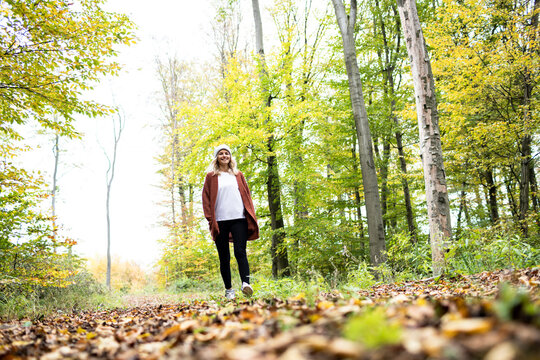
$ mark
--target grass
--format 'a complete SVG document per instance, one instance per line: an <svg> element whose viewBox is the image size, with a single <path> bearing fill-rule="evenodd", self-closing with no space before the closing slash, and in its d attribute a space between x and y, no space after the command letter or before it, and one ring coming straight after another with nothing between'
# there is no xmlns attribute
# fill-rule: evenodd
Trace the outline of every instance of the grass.
<svg viewBox="0 0 540 360"><path fill-rule="evenodd" d="M39 319L55 313L69 313L93 309L97 309L112 308L122 306L122 302L121 293L106 291L105 287L97 282L89 273L82 272L73 279L74 284L63 288L55 287L41 287L27 288L7 287L3 288L0 297L0 319L5 321L16 319Z"/></svg>

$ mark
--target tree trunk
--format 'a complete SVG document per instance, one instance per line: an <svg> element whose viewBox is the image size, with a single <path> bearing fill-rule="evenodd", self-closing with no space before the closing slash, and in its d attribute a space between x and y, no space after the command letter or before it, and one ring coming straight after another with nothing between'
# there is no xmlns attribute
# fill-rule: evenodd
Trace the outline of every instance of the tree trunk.
<svg viewBox="0 0 540 360"><path fill-rule="evenodd" d="M182 176L178 176L178 191L180 203L181 216L182 224L182 231L186 231L189 225L188 220L189 217L185 192L185 187L184 185Z"/></svg>
<svg viewBox="0 0 540 360"><path fill-rule="evenodd" d="M533 115L533 111L531 108L531 98L534 84L533 75L530 69L526 66L523 71L523 105L525 110L524 117L524 124L527 124L523 130L525 134L521 139L520 149L521 151L521 160L519 204L519 220L523 236L528 238L528 232L527 215L529 208L529 201L530 163L532 158L531 149L532 137L530 134L530 127L528 123ZM525 52L534 53L539 53L539 48L536 42L539 14L540 0L535 0L531 20L531 47L526 49Z"/></svg>
<svg viewBox="0 0 540 360"><path fill-rule="evenodd" d="M194 195L194 189L193 185L189 184L188 185L188 201L189 205L188 212L188 216L190 224L193 222L194 216L193 207L194 201L193 203Z"/></svg>
<svg viewBox="0 0 540 360"><path fill-rule="evenodd" d="M409 187L407 177L407 167L404 154L402 140L402 134L400 129L399 131L399 120L394 116L394 121L397 129L395 133L397 149L401 172L401 180L404 197L406 212L406 216L408 228L411 238L412 242L415 243L417 242L417 231L413 212L411 200Z"/></svg>
<svg viewBox="0 0 540 360"><path fill-rule="evenodd" d="M535 172L534 161L531 160L530 165L529 176L530 174L530 181L531 197L535 219L537 226L538 230L540 230L540 219L539 208L538 191L538 187L536 179Z"/></svg>
<svg viewBox="0 0 540 360"><path fill-rule="evenodd" d="M118 145L124 126L124 121L121 115L118 112L118 128L116 122L113 117L113 147L112 162L107 154L106 154L109 165L106 174L107 178L106 189L106 211L107 233L107 262L106 285L109 290L111 289L111 250L110 252L111 244L111 231L110 208L111 187L114 179Z"/></svg>
<svg viewBox="0 0 540 360"><path fill-rule="evenodd" d="M487 185L488 195L488 204L490 213L490 217L492 224L496 224L499 220L499 216L497 198L497 188L494 182L493 173L493 169L489 169L484 172L484 177L486 181Z"/></svg>
<svg viewBox="0 0 540 360"><path fill-rule="evenodd" d="M272 135L268 140L267 144L270 155L267 157L268 165L267 169L268 173L267 186L268 200L271 219L272 237L271 254L272 252L272 273L275 278L286 276L290 276L290 271L286 246L284 242L285 235L284 228L284 223L281 209L280 182L275 155L272 155L274 148L274 140Z"/></svg>
<svg viewBox="0 0 540 360"><path fill-rule="evenodd" d="M285 236L284 225L281 208L280 184L277 160L275 154L274 139L272 134L267 140L268 155L267 158L267 171L268 175L267 184L267 191L270 214L271 218L272 236L271 255L272 253L272 272L274 277L290 276L290 271L288 262L287 249L284 240ZM259 74L266 97L265 106L270 108L272 98L265 84L267 75L265 60L262 28L262 24L258 0L252 0L255 29L257 51L261 65Z"/></svg>
<svg viewBox="0 0 540 360"><path fill-rule="evenodd" d="M363 182L367 216L370 247L370 263L376 267L386 261L386 248L377 176L373 156L371 133L364 101L360 76L356 56L356 52L354 40L354 28L356 20L357 6L356 0L351 0L351 13L347 16L342 0L332 0L334 7L343 42L344 57L347 71L352 110L358 139L362 178Z"/></svg>
<svg viewBox="0 0 540 360"><path fill-rule="evenodd" d="M505 179L505 184L508 201L508 202L510 206L510 210L513 218L516 220L519 218L519 213L518 206L515 199L513 185L510 177Z"/></svg>
<svg viewBox="0 0 540 360"><path fill-rule="evenodd" d="M396 139L396 144L401 172L401 177L402 189L404 196L408 229L413 243L417 243L417 231L412 206L409 187L407 179L407 166L403 149L402 134L398 117L394 113L395 108L394 87L394 78L392 73L389 69L388 74L388 78L390 90L390 94L392 97L392 101L391 105L394 124L396 129L394 134Z"/></svg>
<svg viewBox="0 0 540 360"><path fill-rule="evenodd" d="M362 244L362 250L364 246L364 230L362 217L361 206L361 198L359 189L358 185L354 187L355 200L356 210L356 214L358 219L360 231L360 240ZM351 149L352 154L353 172L356 177L358 176L358 169L356 151L356 141L353 142L352 151Z"/></svg>
<svg viewBox="0 0 540 360"><path fill-rule="evenodd" d="M532 139L531 135L525 135L521 140L521 169L520 176L519 199L519 218L521 230L524 237L528 237L528 232L527 215L529 208L529 192L530 172L531 150L531 145Z"/></svg>
<svg viewBox="0 0 540 360"><path fill-rule="evenodd" d="M466 197L465 184L463 184L463 187L460 193L459 200L460 198L460 204L458 213L457 218L457 224L456 237L460 238L461 232L461 228L462 228L461 224L462 220L462 216L466 211Z"/></svg>
<svg viewBox="0 0 540 360"><path fill-rule="evenodd" d="M434 80L427 50L418 16L415 0L397 0L401 23L411 64L411 69L415 93L421 151L424 174L432 256L434 275L441 275L445 270L444 249L451 236L450 210L444 169L440 136Z"/></svg>

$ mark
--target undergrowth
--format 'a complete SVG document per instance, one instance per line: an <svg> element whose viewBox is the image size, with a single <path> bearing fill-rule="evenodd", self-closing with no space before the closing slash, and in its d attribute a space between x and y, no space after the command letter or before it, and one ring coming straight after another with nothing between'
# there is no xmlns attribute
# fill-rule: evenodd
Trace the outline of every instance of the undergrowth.
<svg viewBox="0 0 540 360"><path fill-rule="evenodd" d="M120 293L107 291L105 287L99 283L88 273L84 271L72 277L73 284L65 287L36 287L23 290L14 286L4 286L0 294L0 320L25 319L39 319L54 313L70 313L92 309L94 310L98 309L118 307L122 305Z"/></svg>

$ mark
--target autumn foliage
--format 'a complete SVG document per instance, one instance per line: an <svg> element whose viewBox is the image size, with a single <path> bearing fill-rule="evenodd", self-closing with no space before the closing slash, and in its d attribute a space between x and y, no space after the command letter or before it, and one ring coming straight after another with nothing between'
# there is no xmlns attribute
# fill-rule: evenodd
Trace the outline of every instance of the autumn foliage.
<svg viewBox="0 0 540 360"><path fill-rule="evenodd" d="M92 357L108 359L153 358L212 359L421 359L429 358L446 359L517 359L534 358L540 349L540 308L538 302L540 278L539 267L517 271L484 272L473 276L427 279L420 281L380 285L358 293L339 292L321 293L314 297L298 294L287 299L270 298L246 299L225 303L218 301L165 302L161 299L146 298L144 304L124 309L84 312L73 315L59 314L41 319L6 322L0 325L0 357L42 357L50 359Z"/></svg>
<svg viewBox="0 0 540 360"><path fill-rule="evenodd" d="M119 256L113 256L111 267L111 285L112 289L125 292L134 291L142 291L146 286L151 285L153 280L150 271L145 271L136 263L134 261L124 260ZM100 256L95 256L95 257L88 259L88 271L100 282L104 284L107 270L106 257Z"/></svg>

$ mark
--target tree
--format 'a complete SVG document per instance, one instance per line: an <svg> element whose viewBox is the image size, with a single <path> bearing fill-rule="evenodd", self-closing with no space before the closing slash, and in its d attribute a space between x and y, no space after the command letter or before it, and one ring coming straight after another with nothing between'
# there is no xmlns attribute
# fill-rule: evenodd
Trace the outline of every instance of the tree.
<svg viewBox="0 0 540 360"><path fill-rule="evenodd" d="M111 242L111 230L110 207L110 203L112 183L114 179L117 156L117 149L123 129L125 125L125 119L123 114L118 110L116 118L112 117L113 133L113 148L112 155L109 155L106 151L105 154L108 162L108 166L106 174L106 211L107 233L107 263L106 286L111 290L111 254L110 250Z"/></svg>
<svg viewBox="0 0 540 360"><path fill-rule="evenodd" d="M53 149L54 159L53 182L52 181L51 198L52 217L53 227L53 231L56 237L57 228L56 217L56 205L57 183L57 178L59 159L60 155L59 140L59 134L57 133L55 137Z"/></svg>
<svg viewBox="0 0 540 360"><path fill-rule="evenodd" d="M268 205L270 210L271 222L271 226L273 231L272 238L272 272L274 277L289 276L290 272L286 246L284 240L284 225L281 202L281 191L277 157L274 152L275 150L275 138L271 131L266 143L267 147L267 183ZM272 95L267 87L267 72L265 60L261 17L258 0L252 0L256 40L256 48L260 63L259 76L261 80L263 93L265 98L264 102L266 109L270 108L272 100ZM269 111L266 116L270 116Z"/></svg>
<svg viewBox="0 0 540 360"><path fill-rule="evenodd" d="M406 212L406 216L408 229L413 242L417 242L417 232L413 212L409 187L407 177L407 164L405 158L403 143L403 132L401 128L400 121L396 113L396 93L400 85L395 83L396 74L399 70L398 63L402 59L401 40L401 32L399 19L399 15L395 6L384 6L390 13L388 16L395 25L391 27L387 25L383 10L377 0L375 3L376 21L379 25L378 35L382 38L383 49L377 51L381 72L383 73L385 97L388 97L390 102L390 112L389 116L394 125L394 134L396 141L396 145L401 173L400 175Z"/></svg>
<svg viewBox="0 0 540 360"><path fill-rule="evenodd" d="M93 88L91 84L104 75L116 74L120 68L119 64L109 59L117 53L116 46L132 44L134 37L130 29L134 26L126 16L107 12L100 7L104 0L94 0L82 1L76 5L70 0L46 0L42 1L24 0L5 0L0 5L2 20L0 27L0 42L2 46L0 74L0 132L15 134L12 124L20 124L32 119L37 120L42 126L56 130L62 135L76 136L76 132L71 123L76 112L92 116L108 113L109 109L92 101L84 100L81 95L83 91Z"/></svg>
<svg viewBox="0 0 540 360"><path fill-rule="evenodd" d="M360 161L368 223L368 230L370 245L370 262L376 266L385 262L386 258L385 249L386 249L377 176L373 156L371 133L364 101L360 76L356 56L354 37L354 30L356 21L357 7L356 0L351 0L350 12L347 16L343 0L332 0L341 34L343 43L344 56L347 72L351 102L358 140Z"/></svg>
<svg viewBox="0 0 540 360"><path fill-rule="evenodd" d="M410 62L415 94L420 143L424 175L426 198L434 274L438 275L444 272L445 268L444 250L447 242L451 236L450 208L443 161L441 140L438 120L437 105L434 80L428 53L417 12L415 0L397 0L400 18Z"/></svg>

